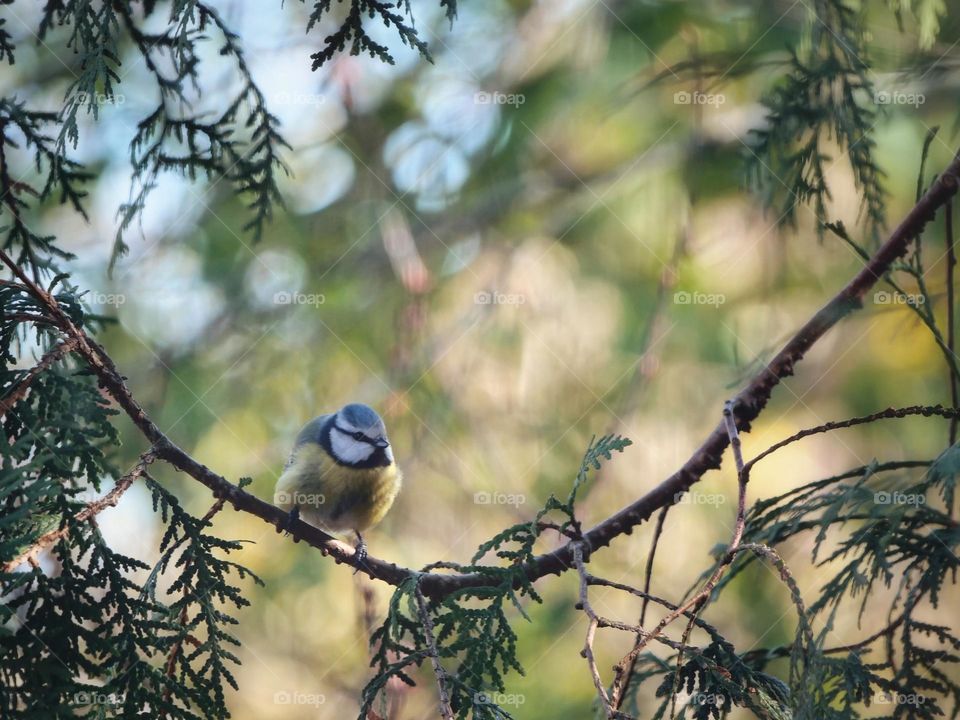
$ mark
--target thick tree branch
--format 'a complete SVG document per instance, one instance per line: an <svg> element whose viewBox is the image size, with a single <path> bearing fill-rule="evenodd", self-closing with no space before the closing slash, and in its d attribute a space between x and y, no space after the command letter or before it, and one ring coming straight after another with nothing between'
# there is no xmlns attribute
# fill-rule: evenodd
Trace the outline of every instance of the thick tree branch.
<svg viewBox="0 0 960 720"><path fill-rule="evenodd" d="M953 161L855 277L822 308L789 340L781 350L731 402L737 428L744 432L765 407L773 391L783 378L793 375L795 367L820 338L849 313L862 306L862 298L905 252L910 242L957 192L960 156ZM103 349L73 324L52 296L34 283L6 253L0 251L1 259L47 308L55 324L71 338L77 338L76 351L86 360L102 385L154 446L158 458L163 459L208 487L215 496L280 528L287 522L287 513L251 495L199 463L165 437L133 397L113 363ZM722 456L730 440L722 420L682 467L643 496L585 533L583 539L593 552L608 545L618 536L630 533L655 512L672 504L708 471L719 468ZM431 573L423 577L420 587L426 597L442 597L460 588L499 584L500 580L482 573ZM290 529L294 539L306 541L341 562L356 566L353 549L303 521L295 521ZM572 541L523 565L523 571L529 581L565 572L574 566ZM360 569L371 577L396 585L411 577L414 571L368 556Z"/></svg>

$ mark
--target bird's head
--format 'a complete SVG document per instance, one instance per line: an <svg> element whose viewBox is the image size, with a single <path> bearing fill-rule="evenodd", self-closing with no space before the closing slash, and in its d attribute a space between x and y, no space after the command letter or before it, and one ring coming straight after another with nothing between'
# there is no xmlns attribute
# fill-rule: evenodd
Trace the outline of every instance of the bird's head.
<svg viewBox="0 0 960 720"><path fill-rule="evenodd" d="M330 451L336 461L344 465L360 468L384 467L392 464L394 460L392 451L383 421L371 407L363 404L353 403L343 407L333 416L329 428Z"/></svg>

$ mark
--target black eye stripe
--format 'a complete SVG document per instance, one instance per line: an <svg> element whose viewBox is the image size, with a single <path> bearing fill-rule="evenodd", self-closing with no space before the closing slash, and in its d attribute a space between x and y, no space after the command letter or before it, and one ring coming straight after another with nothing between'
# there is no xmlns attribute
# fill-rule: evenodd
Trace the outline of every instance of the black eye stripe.
<svg viewBox="0 0 960 720"><path fill-rule="evenodd" d="M361 437L356 437L355 433L360 431L355 431L351 432L337 425L333 425L334 429L353 439L372 445L374 444L374 441L370 439L365 436L361 435Z"/></svg>

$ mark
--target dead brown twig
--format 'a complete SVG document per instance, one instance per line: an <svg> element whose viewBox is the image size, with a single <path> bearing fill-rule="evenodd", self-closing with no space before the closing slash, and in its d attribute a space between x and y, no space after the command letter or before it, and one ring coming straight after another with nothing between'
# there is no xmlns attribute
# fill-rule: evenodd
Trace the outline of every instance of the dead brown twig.
<svg viewBox="0 0 960 720"><path fill-rule="evenodd" d="M25 397L32 382L41 374L75 348L77 344L77 339L69 338L46 353L18 384L0 402L0 416L4 415L18 402Z"/></svg>
<svg viewBox="0 0 960 720"><path fill-rule="evenodd" d="M125 475L119 479L114 487L103 497L90 503L75 516L60 528L46 533L38 538L31 546L14 558L4 564L4 572L9 572L25 562L33 562L42 551L53 546L61 539L67 536L73 527L87 521L91 521L97 514L109 507L116 506L121 496L137 479L145 474L147 466L156 459L156 454L151 450L143 454L135 466Z"/></svg>
<svg viewBox="0 0 960 720"><path fill-rule="evenodd" d="M439 708L441 717L445 720L453 720L454 716L447 687L447 674L441 663L432 620L425 598L418 585L415 589L418 612L427 642L432 667L436 678L439 691Z"/></svg>

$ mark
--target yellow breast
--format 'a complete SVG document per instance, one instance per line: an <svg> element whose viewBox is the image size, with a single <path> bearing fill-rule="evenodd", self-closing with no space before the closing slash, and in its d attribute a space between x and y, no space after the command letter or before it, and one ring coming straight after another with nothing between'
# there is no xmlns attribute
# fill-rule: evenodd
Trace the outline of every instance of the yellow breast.
<svg viewBox="0 0 960 720"><path fill-rule="evenodd" d="M390 508L401 487L402 474L396 464L378 468L356 469L335 463L320 446L312 443L299 447L292 462L279 479L276 486L275 503L287 511L298 506L301 518L329 532L364 531L379 523Z"/></svg>

